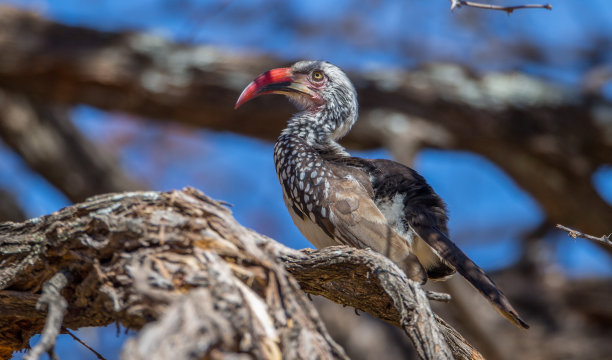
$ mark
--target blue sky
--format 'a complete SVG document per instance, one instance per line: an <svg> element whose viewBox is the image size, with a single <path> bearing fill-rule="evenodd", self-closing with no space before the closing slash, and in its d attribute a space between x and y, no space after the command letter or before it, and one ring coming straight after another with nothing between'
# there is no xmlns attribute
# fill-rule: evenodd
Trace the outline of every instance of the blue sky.
<svg viewBox="0 0 612 360"><path fill-rule="evenodd" d="M575 87L588 64L575 50L589 48L598 34L612 34L612 2L608 0L579 0L551 1L554 11L530 10L511 14L464 9L450 13L448 0L378 1L278 1L270 8L264 0L233 1L109 0L59 0L47 1L12 0L3 2L34 9L57 21L112 31L128 29L151 31L181 42L215 44L231 50L268 52L285 59L322 58L351 69L412 66L422 62L452 60L480 70L518 69ZM111 149L128 172L154 189L163 190L194 186L211 196L232 203L235 216L243 224L296 248L310 246L294 227L284 206L272 161L272 143L230 134L181 128L101 111L85 106L73 109L73 118L78 127L95 142ZM477 263L490 270L510 265L518 258L520 249L517 242L522 233L535 226L543 219L538 204L494 164L479 155L463 152L424 150L418 156L414 165L448 203L451 216L451 235ZM20 203L30 216L46 214L70 203L66 198L28 168L13 152L0 144L0 186L16 192ZM590 243L559 234L546 242L562 270L571 276L612 275L611 260ZM98 349L110 359L115 358L123 337L115 338L114 328L106 331L79 331L90 341L100 345ZM545 63L524 60L511 51L512 45L526 40L544 52ZM599 170L593 180L601 194L612 204L612 167L608 166ZM94 358L74 349L72 340L64 338L58 344L61 359ZM352 154L365 157L390 157L383 149ZM612 62L611 50L603 53L601 62ZM298 26L308 30L308 36L296 30ZM607 85L607 95L612 98L612 86ZM508 52L499 57L500 49Z"/></svg>

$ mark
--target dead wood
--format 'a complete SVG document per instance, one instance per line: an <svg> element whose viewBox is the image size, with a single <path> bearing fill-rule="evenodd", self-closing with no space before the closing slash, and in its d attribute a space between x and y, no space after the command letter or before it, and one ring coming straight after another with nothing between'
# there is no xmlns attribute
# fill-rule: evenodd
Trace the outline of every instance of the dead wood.
<svg viewBox="0 0 612 360"><path fill-rule="evenodd" d="M456 359L480 359L481 355L465 339L443 320L431 312L426 293L418 284L406 279L402 272L392 263L379 254L369 249L365 250L337 246L318 250L303 250L297 258L294 253L280 256L286 268L299 282L303 290L313 295L320 295L338 303L364 311L403 329L411 339L420 357L424 358L425 354L433 352L435 348L443 345L434 340L439 339L438 331L441 333ZM438 328L429 328L437 322Z"/></svg>
<svg viewBox="0 0 612 360"><path fill-rule="evenodd" d="M47 315L40 342L33 348L29 352L24 358L26 360L32 360L39 359L43 353L50 353L50 358L54 359L53 351L58 334L59 335L65 312L67 308L67 302L62 295L61 292L69 283L71 276L67 271L63 270L56 273L52 278L45 282L42 289L42 293L36 305L36 310L41 311L47 311Z"/></svg>
<svg viewBox="0 0 612 360"><path fill-rule="evenodd" d="M29 338L47 326L41 346L34 349L30 357L52 349L52 341L62 325L71 330L86 326L102 326L116 321L129 329L140 329L139 335L126 343L122 356L127 359L214 358L232 355L267 359L346 358L344 351L331 339L312 304L298 287L368 312L405 329L423 359L444 359L453 356L463 359L478 358L479 354L455 332L431 312L426 294L419 285L406 279L402 272L386 258L372 251L338 247L317 251L297 251L240 226L225 207L196 190L188 188L182 191L119 193L99 196L49 215L24 222L0 224L0 357L9 358L14 351L26 348ZM36 304L48 304L49 312L40 311ZM62 299L66 302L62 322ZM288 274L285 267L300 281Z"/></svg>

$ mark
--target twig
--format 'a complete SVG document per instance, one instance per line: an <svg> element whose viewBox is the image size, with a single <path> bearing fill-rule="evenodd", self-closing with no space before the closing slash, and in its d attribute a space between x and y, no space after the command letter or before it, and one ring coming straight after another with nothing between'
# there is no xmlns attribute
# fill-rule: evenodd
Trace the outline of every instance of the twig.
<svg viewBox="0 0 612 360"><path fill-rule="evenodd" d="M488 4L484 4L470 1L458 0L451 0L451 11L462 6L472 7L477 8L491 10L497 10L507 12L505 13L510 14L514 11L520 9L534 9L532 8L552 10L552 6L549 4L533 4L510 6L503 6Z"/></svg>
<svg viewBox="0 0 612 360"><path fill-rule="evenodd" d="M447 293L431 291L427 290L426 293L428 299L431 300L443 302L450 302L452 299L451 295Z"/></svg>
<svg viewBox="0 0 612 360"><path fill-rule="evenodd" d="M61 294L61 290L67 285L71 276L67 271L62 270L56 274L43 285L42 294L36 305L37 310L42 311L46 308L48 312L45 324L40 342L35 346L29 352L24 358L26 360L38 360L43 353L48 353L51 359L55 357L53 350L56 339L59 334L65 311L67 307L67 302Z"/></svg>
<svg viewBox="0 0 612 360"><path fill-rule="evenodd" d="M62 326L62 331L66 332L69 335L75 340L78 342L93 353L99 360L106 360L103 356L96 351L75 335L66 328Z"/></svg>
<svg viewBox="0 0 612 360"><path fill-rule="evenodd" d="M569 236L575 239L577 238L581 238L598 242L603 244L609 247L612 247L612 243L611 236L612 234L604 235L600 237L596 237L588 234L583 233L577 230L575 230L559 224L557 224L556 227L567 232Z"/></svg>

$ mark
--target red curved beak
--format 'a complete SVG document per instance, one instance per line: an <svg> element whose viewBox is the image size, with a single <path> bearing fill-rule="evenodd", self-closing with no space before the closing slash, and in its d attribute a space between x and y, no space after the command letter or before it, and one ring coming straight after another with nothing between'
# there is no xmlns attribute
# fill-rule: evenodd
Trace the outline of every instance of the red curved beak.
<svg viewBox="0 0 612 360"><path fill-rule="evenodd" d="M246 102L254 98L264 94L275 93L282 93L284 89L290 85L292 81L292 75L291 68L276 68L268 71L260 75L245 88L238 99L234 107L236 109Z"/></svg>
<svg viewBox="0 0 612 360"><path fill-rule="evenodd" d="M299 75L298 79L294 79L294 75L290 67L285 68L278 68L270 70L260 75L245 88L238 99L234 107L236 109L248 101L261 95L268 94L282 94L290 96L298 94L304 94L312 97L314 94L303 82Z"/></svg>

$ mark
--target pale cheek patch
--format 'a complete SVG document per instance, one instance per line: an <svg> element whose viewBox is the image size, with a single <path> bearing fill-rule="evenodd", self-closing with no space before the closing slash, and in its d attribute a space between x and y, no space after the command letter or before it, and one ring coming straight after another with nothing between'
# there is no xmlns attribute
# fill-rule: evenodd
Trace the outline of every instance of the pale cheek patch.
<svg viewBox="0 0 612 360"><path fill-rule="evenodd" d="M289 99L298 109L299 110L303 110L308 109L316 105L310 97L306 95L295 93L289 93L285 95L289 98Z"/></svg>

